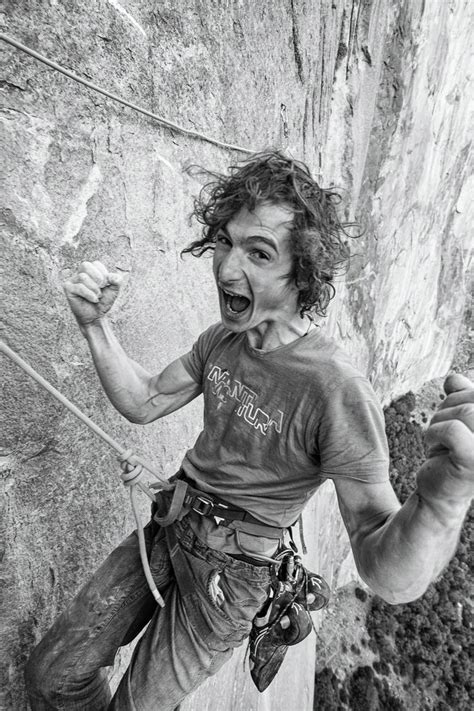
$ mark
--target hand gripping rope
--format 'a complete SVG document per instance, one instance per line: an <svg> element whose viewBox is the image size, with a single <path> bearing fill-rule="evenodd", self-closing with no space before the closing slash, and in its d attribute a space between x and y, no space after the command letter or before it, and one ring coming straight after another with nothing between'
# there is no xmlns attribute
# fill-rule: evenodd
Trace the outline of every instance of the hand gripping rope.
<svg viewBox="0 0 474 711"><path fill-rule="evenodd" d="M155 477L158 481L152 485L154 489L158 488L163 489L169 488L167 481L160 476L146 460L134 454L132 450L122 446L96 424L39 374L2 341L0 341L0 351L18 365L31 377L43 387L89 427L92 431L100 437L118 453L122 471L121 477L124 484L130 491L131 504L137 527L140 554L145 576L153 596L160 606L164 607L165 603L154 582L149 565L144 536L136 495L137 486L154 502L155 498L153 491L142 480L146 470Z"/></svg>

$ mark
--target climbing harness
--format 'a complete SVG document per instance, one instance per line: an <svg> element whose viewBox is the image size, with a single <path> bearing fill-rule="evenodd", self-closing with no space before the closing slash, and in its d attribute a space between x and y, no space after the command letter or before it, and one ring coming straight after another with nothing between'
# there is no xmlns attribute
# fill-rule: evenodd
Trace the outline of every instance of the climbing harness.
<svg viewBox="0 0 474 711"><path fill-rule="evenodd" d="M40 375L25 361L2 341L0 341L0 351L18 365L31 377L42 386L107 443L118 453L122 468L122 481L130 490L131 503L137 527L140 554L145 576L153 596L160 606L164 607L164 601L155 584L150 570L141 520L136 497L136 487L140 488L151 500L155 502L155 492L143 483L143 477L146 470L158 480L152 487L165 489L169 486L167 481L161 477L147 461L133 453L131 449L127 449L118 443L80 410L53 386Z"/></svg>
<svg viewBox="0 0 474 711"><path fill-rule="evenodd" d="M174 480L174 489L163 492L163 498L170 503L167 512L163 517L156 513L154 518L160 526L170 526L183 512L193 511L201 516L212 518L217 525L224 525L237 531L242 531L251 535L260 536L281 540L287 528L272 526L264 523L245 510L218 497L201 491L194 487L191 481L181 469Z"/></svg>
<svg viewBox="0 0 474 711"><path fill-rule="evenodd" d="M226 149L249 154L256 153L253 150L214 139L202 133L185 128L124 99L116 94L112 93L72 72L61 65L51 60L3 33L0 33L0 39L41 62L47 66L59 72L65 76L85 86L90 89L103 95L156 121L161 125L169 129L191 137Z"/></svg>

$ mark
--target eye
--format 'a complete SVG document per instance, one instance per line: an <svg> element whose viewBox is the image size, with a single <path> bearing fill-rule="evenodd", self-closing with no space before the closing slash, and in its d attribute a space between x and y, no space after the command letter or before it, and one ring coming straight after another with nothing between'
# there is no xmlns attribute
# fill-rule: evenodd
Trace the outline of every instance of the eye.
<svg viewBox="0 0 474 711"><path fill-rule="evenodd" d="M231 244L230 239L223 233L218 233L216 237L216 242L226 246L230 246Z"/></svg>
<svg viewBox="0 0 474 711"><path fill-rule="evenodd" d="M270 256L265 252L261 250L254 250L252 254L256 257L257 260L262 261L268 261L270 260Z"/></svg>

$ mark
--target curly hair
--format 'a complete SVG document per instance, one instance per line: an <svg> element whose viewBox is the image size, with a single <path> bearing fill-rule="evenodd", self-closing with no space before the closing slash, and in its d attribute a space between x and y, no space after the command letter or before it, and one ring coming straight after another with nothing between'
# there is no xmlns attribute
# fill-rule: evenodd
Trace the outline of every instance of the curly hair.
<svg viewBox="0 0 474 711"><path fill-rule="evenodd" d="M203 237L182 250L181 254L189 253L198 257L215 248L217 232L244 207L251 211L263 203L289 207L294 215L290 236L290 247L293 260L293 269L290 275L298 290L298 303L301 314L325 316L330 301L335 295L334 278L348 263L350 252L347 229L356 224L339 221L336 208L341 200L340 193L330 189L322 189L312 177L308 168L304 163L287 157L279 151L273 150L256 154L238 165L230 166L227 176L200 169L200 173L212 179L201 190L194 202L193 216L203 225Z"/></svg>

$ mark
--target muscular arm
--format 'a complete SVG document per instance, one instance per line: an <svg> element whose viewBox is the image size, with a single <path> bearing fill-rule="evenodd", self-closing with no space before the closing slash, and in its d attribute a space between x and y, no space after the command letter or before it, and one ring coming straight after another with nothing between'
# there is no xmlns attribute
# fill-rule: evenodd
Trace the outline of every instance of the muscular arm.
<svg viewBox="0 0 474 711"><path fill-rule="evenodd" d="M335 482L340 508L350 537L356 563L360 574L374 591L390 603L408 602L422 595L428 586L441 572L455 552L462 524L473 494L474 460L473 409L474 391L470 382L460 376L454 376L446 385L448 396L441 409L434 417L427 433L427 439L431 447L428 458L417 474L417 488L404 505L400 505L390 484L363 484L346 479Z"/></svg>
<svg viewBox="0 0 474 711"><path fill-rule="evenodd" d="M110 272L101 262L82 262L79 271L68 280L64 286L68 302L89 345L96 369L106 394L119 412L132 422L139 424L145 424L170 413L185 405L200 394L201 388L188 373L183 364L184 356L168 365L159 375L153 376L133 360L129 358L115 336L107 317L120 289L121 279L120 275Z"/></svg>
<svg viewBox="0 0 474 711"><path fill-rule="evenodd" d="M355 484L349 480L336 482L336 487L340 507L350 538L356 564L360 575L374 591L390 603L408 602L421 596L432 581L440 574L455 552L463 519L469 504L464 501L452 507L449 518L441 519L417 489L401 507L390 484Z"/></svg>
<svg viewBox="0 0 474 711"><path fill-rule="evenodd" d="M82 329L88 341L94 363L102 385L108 397L117 410L130 421L139 424L146 424L171 413L187 404L201 393L201 388L186 371L181 358L174 361L165 368L159 375L153 376L127 355L115 336L109 323L105 318Z"/></svg>

